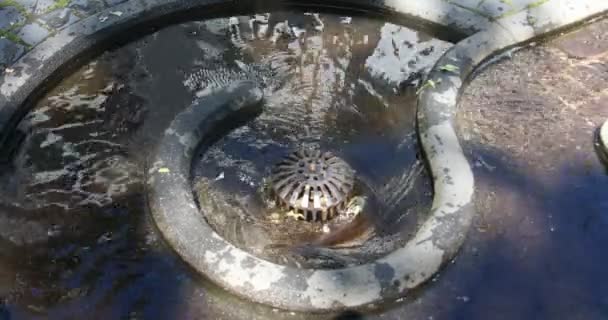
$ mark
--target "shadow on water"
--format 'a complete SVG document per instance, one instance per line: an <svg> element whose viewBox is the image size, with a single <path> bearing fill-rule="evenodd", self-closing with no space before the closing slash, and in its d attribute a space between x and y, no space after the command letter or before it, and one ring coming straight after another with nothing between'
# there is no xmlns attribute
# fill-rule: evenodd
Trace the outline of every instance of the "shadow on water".
<svg viewBox="0 0 608 320"><path fill-rule="evenodd" d="M4 307L4 319L171 319L180 313L176 308L184 299L180 284L187 278L188 272L154 234L152 223L144 212L132 211L134 207L143 207L143 195L136 190L117 199L111 205L96 208L92 207L67 210L51 206L43 208L25 208L7 205L0 206L0 217L4 239L0 244L0 256L2 263L0 271L0 286Z"/></svg>
<svg viewBox="0 0 608 320"><path fill-rule="evenodd" d="M348 312L344 312L336 316L333 320L360 320L364 319L362 314L355 311L346 311Z"/></svg>

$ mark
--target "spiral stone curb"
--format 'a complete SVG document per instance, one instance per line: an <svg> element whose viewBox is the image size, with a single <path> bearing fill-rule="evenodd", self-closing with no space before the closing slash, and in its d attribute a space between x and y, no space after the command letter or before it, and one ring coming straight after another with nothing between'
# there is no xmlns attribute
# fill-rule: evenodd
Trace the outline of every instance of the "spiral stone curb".
<svg viewBox="0 0 608 320"><path fill-rule="evenodd" d="M487 28L458 43L443 56L427 77L427 84L419 97L418 128L422 146L434 180L434 199L429 217L409 243L386 256L368 264L332 270L299 269L275 264L258 258L237 248L223 239L210 228L196 207L189 182L192 153L198 145L203 148L213 139L217 129L226 124L236 125L260 112L261 91L251 82L239 82L200 100L175 118L162 140L149 172L148 199L153 217L168 243L192 267L231 292L251 300L290 310L319 312L359 307L399 298L431 278L444 264L452 259L464 240L474 215L473 200L474 183L472 171L460 147L454 121L457 103L464 83L476 69L491 56L551 31L555 31L606 12L608 1L586 0L557 0L541 2L537 6L488 24ZM218 0L186 1L141 0L128 2L111 9L124 13L119 16L104 11L76 23L44 41L13 65L14 72L0 79L0 151L12 142L10 133L47 85L109 44L119 44L129 40L125 30L135 30L179 21L186 14L204 18L289 6L312 7L319 5L341 9L379 12L388 15L414 16L429 22L467 29L465 25L450 24L450 15L433 13L432 8L419 4L425 1L382 1L346 0L330 2L300 1L234 1Z"/></svg>

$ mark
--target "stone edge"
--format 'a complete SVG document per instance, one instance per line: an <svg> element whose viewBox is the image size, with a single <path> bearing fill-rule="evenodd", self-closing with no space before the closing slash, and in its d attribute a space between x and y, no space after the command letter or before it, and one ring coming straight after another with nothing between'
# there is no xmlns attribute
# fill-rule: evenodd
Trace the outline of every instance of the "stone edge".
<svg viewBox="0 0 608 320"><path fill-rule="evenodd" d="M600 127L597 134L597 145L596 143L598 153L599 153L600 160L602 160L605 165L608 166L608 120L606 120Z"/></svg>

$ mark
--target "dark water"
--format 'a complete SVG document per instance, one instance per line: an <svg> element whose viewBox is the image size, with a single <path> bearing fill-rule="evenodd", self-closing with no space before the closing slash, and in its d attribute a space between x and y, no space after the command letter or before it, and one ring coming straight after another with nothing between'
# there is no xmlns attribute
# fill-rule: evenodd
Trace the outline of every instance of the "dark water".
<svg viewBox="0 0 608 320"><path fill-rule="evenodd" d="M173 117L201 94L236 79L250 78L265 86L266 110L256 121L229 134L195 162L194 173L199 178L213 179L224 172L222 183L230 183L244 195L256 194L268 166L292 148L306 144L332 150L347 160L378 198L400 223L414 227L430 206L431 190L426 172L418 158L414 128L415 90L423 74L450 45L410 29L378 21L329 15L278 12L267 15L227 18L172 26L119 49L105 53L70 76L44 97L19 125L26 137L10 168L2 168L0 210L0 294L4 308L0 317L54 319L228 319L309 318L309 315L293 315L244 302L229 295L194 274L164 245L147 214L142 181L146 158ZM376 249L375 256L391 250L398 242ZM398 227L385 235L398 234Z"/></svg>
<svg viewBox="0 0 608 320"><path fill-rule="evenodd" d="M264 112L252 122L232 132L213 145L195 160L194 173L201 206L211 224L222 236L243 249L264 258L289 264L290 247L323 238L322 223L303 223L289 218L270 222L268 217L277 210L268 204L268 195L262 192L273 165L294 150L313 147L332 152L350 164L366 191L361 193L369 202L365 213L369 227L347 229L342 237L328 232L329 236L341 238L350 244L348 249L330 251L324 250L322 255L339 254L343 261L332 263L325 261L322 266L364 263L386 254L403 245L429 211L431 190L430 181L417 154L415 126L416 72L423 71L425 63L442 52L447 46L437 41L421 41L415 33L376 21L350 22L336 16L321 19L315 15L303 15L296 18L288 17L293 28L285 30L282 23L275 24L274 29L282 31L269 37L259 37L259 25L247 45L247 50L254 59L255 66L273 78L260 81L268 86ZM320 267L319 263L299 260L295 266ZM410 57L406 64L395 59L395 55ZM393 61L383 52L383 45L388 45ZM385 71L392 61L396 70Z"/></svg>

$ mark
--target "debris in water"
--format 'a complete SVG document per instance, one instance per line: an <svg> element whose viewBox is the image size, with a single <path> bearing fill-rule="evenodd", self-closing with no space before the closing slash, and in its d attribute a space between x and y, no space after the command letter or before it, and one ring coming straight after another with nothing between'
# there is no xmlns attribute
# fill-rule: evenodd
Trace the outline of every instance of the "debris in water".
<svg viewBox="0 0 608 320"><path fill-rule="evenodd" d="M356 196L351 199L347 205L347 207L345 213L348 217L353 217L357 215L362 212L367 200L366 197L360 196Z"/></svg>
<svg viewBox="0 0 608 320"><path fill-rule="evenodd" d="M275 212L276 213L272 213L269 218L270 218L271 222L276 224L280 223L281 214L280 216L280 214Z"/></svg>
<svg viewBox="0 0 608 320"><path fill-rule="evenodd" d="M288 217L291 217L295 219L296 220L305 220L306 217L301 213L298 213L293 210L291 210L286 213L287 218Z"/></svg>
<svg viewBox="0 0 608 320"><path fill-rule="evenodd" d="M343 24L351 24L352 20L352 17L342 17L340 21Z"/></svg>
<svg viewBox="0 0 608 320"><path fill-rule="evenodd" d="M477 157L476 161L474 165L476 167L483 167L487 169L489 171L493 171L497 168L494 166L490 165L481 157Z"/></svg>
<svg viewBox="0 0 608 320"><path fill-rule="evenodd" d="M112 240L112 234L111 232L107 232L103 234L97 239L97 243L99 244L102 244L108 242Z"/></svg>
<svg viewBox="0 0 608 320"><path fill-rule="evenodd" d="M450 72L455 72L459 71L459 67L451 64L447 64L442 66L438 69L441 71Z"/></svg>

